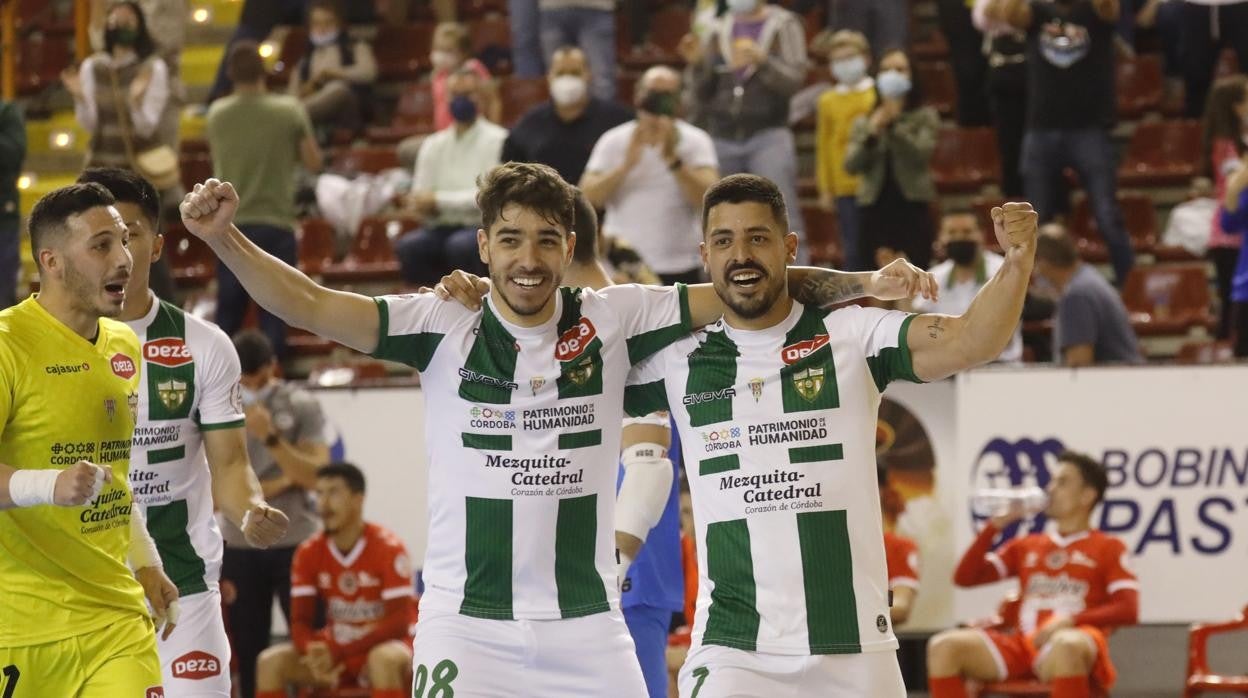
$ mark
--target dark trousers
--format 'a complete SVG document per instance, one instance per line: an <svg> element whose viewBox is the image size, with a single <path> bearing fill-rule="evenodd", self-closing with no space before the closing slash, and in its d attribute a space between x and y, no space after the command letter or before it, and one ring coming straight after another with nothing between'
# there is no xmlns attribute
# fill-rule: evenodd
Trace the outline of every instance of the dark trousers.
<svg viewBox="0 0 1248 698"><path fill-rule="evenodd" d="M396 255L399 261L402 278L407 284L434 286L446 273L458 269L482 276L486 271L480 257L475 227L447 226L429 226L418 228L405 234L396 244Z"/></svg>
<svg viewBox="0 0 1248 698"><path fill-rule="evenodd" d="M1188 118L1200 118L1205 110L1207 96L1213 81L1216 65L1223 48L1232 48L1236 53L1242 71L1248 64L1248 2L1240 2L1230 5L1212 6L1183 2L1181 21L1181 46L1184 82L1186 87L1185 110Z"/></svg>
<svg viewBox="0 0 1248 698"><path fill-rule="evenodd" d="M1237 302L1233 304L1233 314L1234 318L1233 322L1235 329L1234 356L1238 359L1248 358L1248 302Z"/></svg>
<svg viewBox="0 0 1248 698"><path fill-rule="evenodd" d="M950 59L954 73L957 92L956 113L958 124L965 127L990 125L990 110L985 96L988 73L988 64L983 52L983 36L973 25L970 9L964 0L939 0L938 7L940 28L950 45Z"/></svg>
<svg viewBox="0 0 1248 698"><path fill-rule="evenodd" d="M1087 193L1092 212L1109 251L1117 283L1121 287L1134 262L1134 255L1116 197L1117 191L1116 157L1109 132L1101 127L1073 130L1029 130L1023 139L1022 163L1025 194L1036 207L1041 223L1052 221L1060 207L1063 194L1062 175L1064 168L1071 167L1076 171Z"/></svg>
<svg viewBox="0 0 1248 698"><path fill-rule="evenodd" d="M1207 252L1208 259L1213 263L1215 270L1215 277L1219 306L1219 314L1217 332L1217 339L1227 339L1231 336L1232 318L1232 305L1231 296L1232 284L1240 249L1232 247L1210 247ZM1243 325L1239 331L1244 332Z"/></svg>
<svg viewBox="0 0 1248 698"><path fill-rule="evenodd" d="M256 661L260 653L269 646L271 633L272 603L276 595L288 624L290 619L290 576L295 547L276 548L265 550L227 547L223 551L222 578L229 581L236 589L237 595L233 603L227 606L228 621L231 632L232 651L237 661L239 679L236 685L241 698L250 698L254 695L256 679Z"/></svg>
<svg viewBox="0 0 1248 698"><path fill-rule="evenodd" d="M217 300L216 323L228 336L233 337L242 327L251 299L239 280L227 266L219 263L217 267L218 295ZM292 266L297 266L297 243L293 232L288 229L264 224L238 224L239 228L246 237L266 252ZM284 358L286 354L286 337L287 327L284 322L263 308L259 308L259 327L272 344L277 357Z"/></svg>
<svg viewBox="0 0 1248 698"><path fill-rule="evenodd" d="M231 46L242 40L264 41L277 25L303 25L307 0L245 0L239 22L227 45L217 72L216 78L206 101L209 104L216 99L225 96L231 92L232 84L226 74L226 66Z"/></svg>
<svg viewBox="0 0 1248 698"><path fill-rule="evenodd" d="M1015 199L1024 195L1021 161L1022 144L1025 131L1027 103L1026 94L1026 67L1023 62L990 69L988 80L989 103L995 128L1002 169L1002 192L1007 199Z"/></svg>
<svg viewBox="0 0 1248 698"><path fill-rule="evenodd" d="M17 287L21 264L20 257L20 226L16 219L2 221L0 225L0 310L12 306L27 295L24 290L20 291Z"/></svg>

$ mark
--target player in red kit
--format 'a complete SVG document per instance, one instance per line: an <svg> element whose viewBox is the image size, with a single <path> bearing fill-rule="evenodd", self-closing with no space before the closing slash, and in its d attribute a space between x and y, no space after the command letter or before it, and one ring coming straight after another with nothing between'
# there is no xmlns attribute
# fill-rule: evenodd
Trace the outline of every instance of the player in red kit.
<svg viewBox="0 0 1248 698"><path fill-rule="evenodd" d="M890 601L890 619L895 627L905 623L910 615L919 586L919 552L917 544L912 540L888 530L896 525L897 516L905 509L905 502L901 494L889 484L887 468L877 467L877 475L883 520L886 526L884 542Z"/></svg>
<svg viewBox="0 0 1248 698"><path fill-rule="evenodd" d="M417 617L410 563L402 542L386 528L363 521L365 479L360 469L348 463L333 463L318 470L316 490L324 530L300 545L293 557L291 595L291 643L275 644L260 655L257 666L257 698L284 698L289 685L331 687L365 684L371 688L373 698L403 698L411 693L410 680L412 631ZM318 601L325 607L326 627L313 629Z"/></svg>
<svg viewBox="0 0 1248 698"><path fill-rule="evenodd" d="M984 681L1037 677L1051 684L1053 698L1088 698L1094 687L1107 693L1117 677L1108 653L1107 636L1115 628L1138 622L1138 583L1127 564L1127 549L1119 539L1090 528L1090 514L1108 487L1105 467L1086 456L1069 452L1059 455L1059 465L1048 486L1050 531L1013 540L991 553L991 547L1000 530L1022 516L1018 513L990 520L960 561L953 580L960 586L976 586L1015 576L1019 579L1021 598L1016 626L1007 630L958 629L938 633L928 645L929 688L932 698L965 698L964 677Z"/></svg>

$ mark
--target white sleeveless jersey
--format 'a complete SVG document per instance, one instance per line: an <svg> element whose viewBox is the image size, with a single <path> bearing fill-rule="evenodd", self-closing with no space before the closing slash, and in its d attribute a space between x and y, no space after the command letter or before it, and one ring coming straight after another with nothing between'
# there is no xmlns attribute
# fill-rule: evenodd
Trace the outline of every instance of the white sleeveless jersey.
<svg viewBox="0 0 1248 698"><path fill-rule="evenodd" d="M514 326L501 318L489 296L477 312L427 294L377 298L381 323L377 357L406 363L420 371L427 407L429 538L424 565L422 608L492 619L559 619L604 612L617 606L613 513L626 376L632 365L691 332L685 287L655 288L624 284L599 291L560 289L551 321L533 329Z"/></svg>
<svg viewBox="0 0 1248 698"><path fill-rule="evenodd" d="M213 513L212 480L203 449L203 431L244 427L244 419L239 384L240 364L231 341L219 328L153 296L153 307L144 318L127 323L142 343L143 383L139 391L139 415L133 438L130 482L136 504L143 507L149 531L156 543L167 575L185 596L217 588L223 551L222 537Z"/></svg>
<svg viewBox="0 0 1248 698"><path fill-rule="evenodd" d="M888 586L875 459L877 412L883 390L892 379L916 381L905 336L913 315L854 306L831 312L795 303L789 316L776 327L760 331L734 330L721 321L659 352L630 374L626 405L630 415L670 408L679 430L693 502L700 581L693 634L694 642L782 655L841 654L891 650L898 646L889 623Z"/></svg>

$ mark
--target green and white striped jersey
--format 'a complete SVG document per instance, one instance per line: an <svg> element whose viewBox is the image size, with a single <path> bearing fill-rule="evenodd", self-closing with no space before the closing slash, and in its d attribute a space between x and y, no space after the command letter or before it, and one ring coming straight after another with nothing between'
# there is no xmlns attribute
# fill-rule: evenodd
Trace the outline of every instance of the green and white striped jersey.
<svg viewBox="0 0 1248 698"><path fill-rule="evenodd" d="M378 298L381 323L377 357L405 363L419 370L427 407L429 536L424 565L422 607L490 619L560 619L603 612L617 606L613 519L625 380L632 365L691 332L685 287L663 288L623 285L597 291L559 289L554 316L540 327L515 327L501 317L489 295L478 312L428 294Z"/></svg>
<svg viewBox="0 0 1248 698"><path fill-rule="evenodd" d="M219 328L153 296L152 308L145 317L127 323L142 343L143 385L139 391L138 418L133 438L130 482L135 503L143 507L149 531L156 542L167 575L184 596L217 588L223 551L222 536L214 515L211 476L203 449L202 431L245 426L239 382L240 364L232 342Z"/></svg>
<svg viewBox="0 0 1248 698"><path fill-rule="evenodd" d="M625 408L634 415L670 408L680 432L693 503L700 579L693 641L771 654L848 654L897 648L889 622L888 589L875 460L877 412L883 390L893 379L916 381L905 336L913 315L857 306L828 311L795 303L786 320L767 330L745 332L720 321L654 355L630 375Z"/></svg>

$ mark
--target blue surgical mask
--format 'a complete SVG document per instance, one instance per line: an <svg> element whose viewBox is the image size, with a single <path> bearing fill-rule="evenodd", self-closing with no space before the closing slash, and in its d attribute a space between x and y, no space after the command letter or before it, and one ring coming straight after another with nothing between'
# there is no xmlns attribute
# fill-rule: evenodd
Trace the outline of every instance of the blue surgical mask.
<svg viewBox="0 0 1248 698"><path fill-rule="evenodd" d="M833 61L831 65L831 72L839 84L851 86L857 83L866 75L867 67L865 59L860 56L856 57Z"/></svg>
<svg viewBox="0 0 1248 698"><path fill-rule="evenodd" d="M728 11L734 14L747 14L752 12L758 7L758 0L727 0L727 7Z"/></svg>
<svg viewBox="0 0 1248 698"><path fill-rule="evenodd" d="M885 70L878 74L876 82L881 97L888 99L899 99L905 96L912 88L911 78L898 70Z"/></svg>
<svg viewBox="0 0 1248 698"><path fill-rule="evenodd" d="M476 120L478 113L477 105L472 99L464 95L458 95L453 98L449 105L449 110L455 121L464 124L470 124Z"/></svg>

